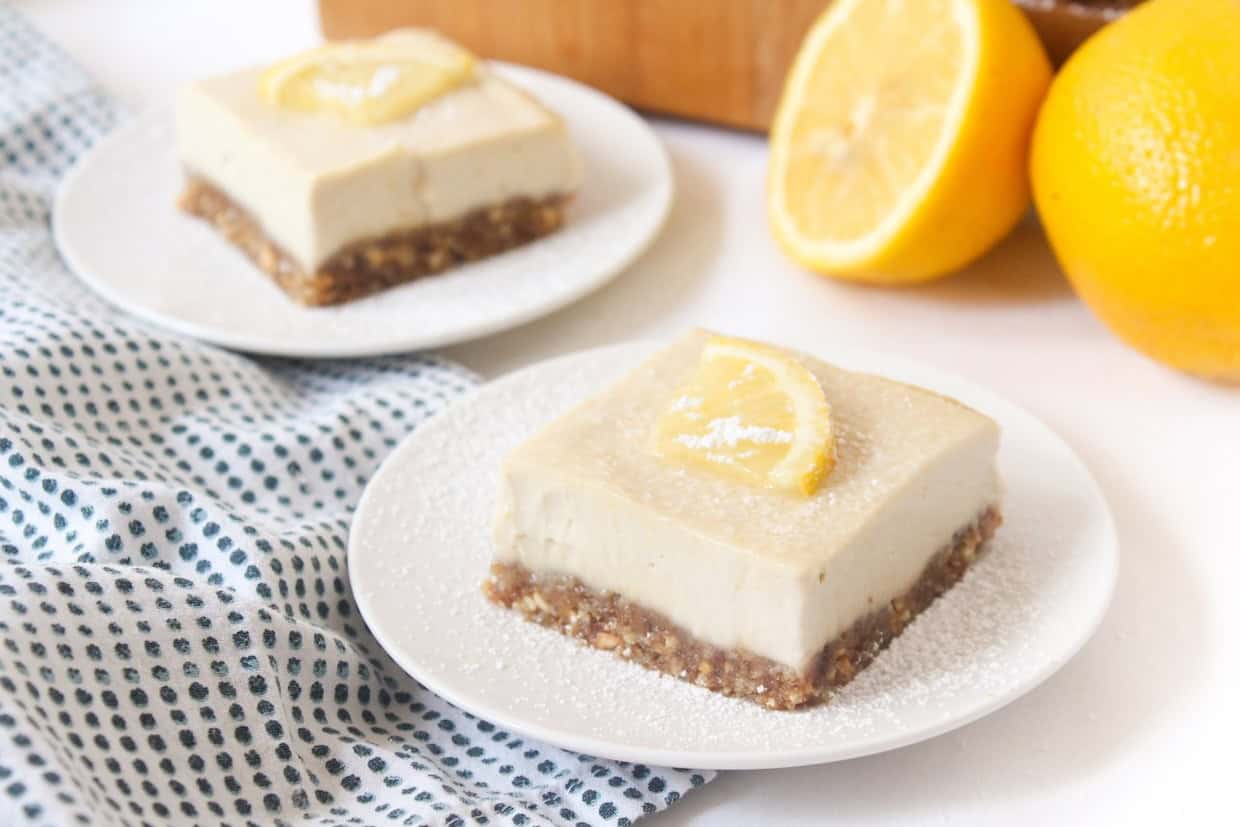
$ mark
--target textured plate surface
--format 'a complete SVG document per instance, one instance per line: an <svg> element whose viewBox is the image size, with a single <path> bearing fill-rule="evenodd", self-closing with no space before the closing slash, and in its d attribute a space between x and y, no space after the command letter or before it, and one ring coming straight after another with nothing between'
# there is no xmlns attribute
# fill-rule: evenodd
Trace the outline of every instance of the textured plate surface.
<svg viewBox="0 0 1240 827"><path fill-rule="evenodd" d="M839 348L816 352L834 363L929 387L960 399L995 418L1004 429L999 460L1006 486L1005 521L990 552L956 587L924 613L883 655L828 704L800 712L773 712L662 676L571 641L487 603L478 590L491 556L490 529L498 465L505 454L550 419L635 365L651 345L627 345L568 356L524 369L481 389L419 429L391 454L368 487L351 528L349 574L362 614L379 641L401 666L441 696L506 728L571 749L622 760L695 768L771 768L840 760L906 745L961 726L1005 705L1050 676L1084 644L1102 619L1116 580L1118 552L1112 519L1105 500L1084 465L1054 433L1025 411L965 381L883 355Z"/></svg>
<svg viewBox="0 0 1240 827"><path fill-rule="evenodd" d="M651 243L667 216L673 189L670 167L662 146L644 120L609 97L570 80L528 68L499 65L498 70L563 116L585 161L583 184L560 231L525 247L336 308L306 308L289 300L268 278L206 225L174 208L184 180L175 155L171 109L155 110L137 117L101 141L64 180L54 209L54 228L59 248L73 270L92 288L122 309L172 330L235 349L275 355L329 357L372 355L441 346L493 333L547 314L597 288L624 269Z"/></svg>

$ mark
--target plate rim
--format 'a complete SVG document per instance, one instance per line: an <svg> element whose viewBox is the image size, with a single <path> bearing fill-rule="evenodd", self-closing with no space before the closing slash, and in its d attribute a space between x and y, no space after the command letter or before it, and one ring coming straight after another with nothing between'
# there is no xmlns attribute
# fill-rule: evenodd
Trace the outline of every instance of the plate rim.
<svg viewBox="0 0 1240 827"><path fill-rule="evenodd" d="M378 483L397 461L406 445L426 435L453 414L453 405L411 433L391 450L367 483L350 523L346 565L358 613L383 651L401 668L429 690L460 709L511 731L574 752L616 760L689 769L736 770L778 769L832 763L881 753L928 740L978 721L1035 690L1072 660L1097 632L1109 610L1118 581L1120 561L1118 535L1113 512L1098 481L1076 451L1051 427L1025 408L966 378L911 359L844 344L841 350L855 359L875 359L891 365L897 374L911 371L930 378L930 389L942 384L968 387L970 394L986 402L982 407L1005 407L1024 416L1063 448L1082 473L1099 508L1101 534L1098 544L1106 590L1098 596L1089 620L1078 627L1071 644L1055 654L1013 691L997 694L960 716L952 716L924 727L903 730L885 738L877 738L850 749L807 747L783 752L757 753L750 751L696 751L616 745L585 736L559 732L474 703L442 684L432 672L411 661L372 620L377 613L368 590L357 589L358 525L363 522ZM608 345L582 350L533 363L476 388L460 402L503 391L505 386L523 381L530 374L553 364L632 351L635 360L664 341L642 341Z"/></svg>
<svg viewBox="0 0 1240 827"><path fill-rule="evenodd" d="M315 343L282 344L248 332L223 331L197 321L181 319L133 301L83 263L73 245L64 240L72 233L64 227L65 203L71 197L77 181L106 147L155 121L171 121L172 109L170 101L150 106L128 118L100 138L80 156L57 184L52 203L51 226L55 247L71 273L111 307L160 328L213 345L254 355L295 358L340 359L386 356L457 345L513 329L563 309L607 285L631 267L655 243L666 226L676 194L675 177L667 147L647 120L623 103L601 91L566 76L533 67L501 61L487 61L502 74L513 76L522 84L531 78L534 83L561 84L614 109L616 115L638 126L647 137L660 173L655 189L658 201L652 210L650 228L626 252L589 279L582 280L551 299L455 332L429 336L407 333L382 345L352 346L345 342L327 345Z"/></svg>

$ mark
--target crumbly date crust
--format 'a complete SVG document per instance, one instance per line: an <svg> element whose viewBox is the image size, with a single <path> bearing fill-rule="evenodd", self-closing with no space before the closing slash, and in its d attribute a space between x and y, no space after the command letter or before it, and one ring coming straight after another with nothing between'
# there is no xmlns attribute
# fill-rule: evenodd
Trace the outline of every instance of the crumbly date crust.
<svg viewBox="0 0 1240 827"><path fill-rule="evenodd" d="M553 232L563 224L563 208L571 196L553 195L539 199L520 197L472 211L458 219L396 232L350 244L326 260L314 273L304 272L263 230L257 221L219 189L200 177L191 175L177 204L184 211L206 221L264 271L294 300L313 307L344 303L428 275L512 249Z"/></svg>
<svg viewBox="0 0 1240 827"><path fill-rule="evenodd" d="M535 574L518 564L494 563L482 590L492 602L519 612L526 618L624 658L725 695L747 699L771 709L788 710L829 700L833 691L847 684L924 610L961 578L970 565L980 556L1003 519L994 506L983 512L975 522L957 532L952 541L932 558L911 590L856 622L836 639L827 644L804 675L769 659L738 649L724 649L701 641L659 615L610 592L594 591L572 577Z"/></svg>

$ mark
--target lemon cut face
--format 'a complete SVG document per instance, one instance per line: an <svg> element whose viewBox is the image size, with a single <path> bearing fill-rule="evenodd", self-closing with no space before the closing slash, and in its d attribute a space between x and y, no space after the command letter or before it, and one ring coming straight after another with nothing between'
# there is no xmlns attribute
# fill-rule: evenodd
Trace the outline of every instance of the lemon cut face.
<svg viewBox="0 0 1240 827"><path fill-rule="evenodd" d="M835 0L812 26L792 66L771 130L768 193L769 220L777 240L793 260L824 274L874 283L910 283L942 275L976 258L1004 235L1026 210L1029 196L1025 162L1029 132L1050 75L1049 64L1031 25L1008 0Z"/></svg>
<svg viewBox="0 0 1240 827"><path fill-rule="evenodd" d="M409 115L427 103L471 80L475 76L476 59L467 51L439 38L409 37L401 39L334 43L296 55L272 66L263 73L259 82L259 94L270 103L286 109L309 113L331 113L350 123L366 126L386 123Z"/></svg>
<svg viewBox="0 0 1240 827"><path fill-rule="evenodd" d="M929 0L904 6L891 2L845 2L816 34L815 53L804 59L789 84L775 184L778 188L777 213L788 234L800 244L829 256L861 255L889 231L888 226L897 214L910 212L947 131L958 118L962 86L968 83L967 70L970 45L955 2Z"/></svg>
<svg viewBox="0 0 1240 827"><path fill-rule="evenodd" d="M698 469L759 488L779 490L803 496L812 495L836 461L830 409L820 384L810 371L792 357L773 348L734 338L712 337L704 347L697 370L660 417L655 428L655 452L666 461Z"/></svg>

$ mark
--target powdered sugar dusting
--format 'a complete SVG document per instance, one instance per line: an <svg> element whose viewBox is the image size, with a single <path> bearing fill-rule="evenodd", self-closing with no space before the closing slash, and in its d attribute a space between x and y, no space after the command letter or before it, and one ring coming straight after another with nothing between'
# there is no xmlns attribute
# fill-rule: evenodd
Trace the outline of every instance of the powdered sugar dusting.
<svg viewBox="0 0 1240 827"><path fill-rule="evenodd" d="M721 448L733 448L744 442L763 444L784 444L792 442L793 434L773 427L748 425L743 424L739 416L716 418L707 423L707 433L700 435L681 434L676 437L676 441L692 449L711 450Z"/></svg>
<svg viewBox="0 0 1240 827"><path fill-rule="evenodd" d="M381 97L391 89L401 77L401 68L394 66L384 65L377 68L372 75L367 86L367 95L373 98Z"/></svg>
<svg viewBox="0 0 1240 827"><path fill-rule="evenodd" d="M478 590L491 556L490 518L500 458L543 423L636 363L644 348L614 349L545 364L489 387L424 426L380 472L359 512L349 568L367 621L401 664L438 692L511 728L608 757L696 766L731 767L779 766L862 754L943 731L1021 693L1071 654L1095 624L1113 581L1113 537L1093 484L1068 450L1029 416L977 392L1005 429L1000 467L1008 482L1005 519L989 553L949 593L924 612L874 663L826 705L799 712L775 712L721 696L596 651L487 603ZM964 394L968 387L942 389L984 408Z"/></svg>
<svg viewBox="0 0 1240 827"><path fill-rule="evenodd" d="M342 102L351 105L356 105L368 100L380 99L400 80L402 72L401 68L393 65L382 65L376 68L365 85L348 82L335 81L322 77L315 78L313 82L316 93L323 98Z"/></svg>

